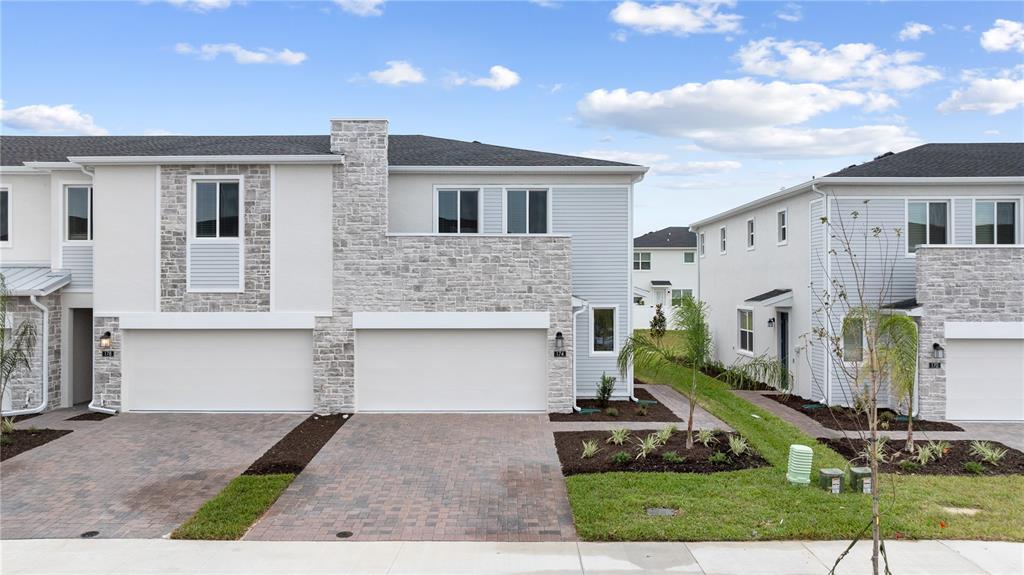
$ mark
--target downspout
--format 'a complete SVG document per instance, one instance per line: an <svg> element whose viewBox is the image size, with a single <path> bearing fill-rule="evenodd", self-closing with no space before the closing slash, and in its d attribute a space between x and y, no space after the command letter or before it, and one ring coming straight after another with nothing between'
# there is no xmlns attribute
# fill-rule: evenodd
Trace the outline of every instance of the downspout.
<svg viewBox="0 0 1024 575"><path fill-rule="evenodd" d="M39 302L36 295L30 295L30 302L41 311L43 329L42 330L42 344L41 351L42 355L41 368L42 401L37 407L10 411L3 413L3 417L9 417L41 413L47 409L48 405L49 375L49 308L45 305Z"/></svg>
<svg viewBox="0 0 1024 575"><path fill-rule="evenodd" d="M832 393L830 364L832 359L826 350L825 359L825 372L824 376L825 380L824 400L826 405L832 405L831 397ZM827 195L818 189L816 184L812 181L810 188L812 192L819 195L823 203L822 206L824 216L830 218L829 208ZM828 236L827 232L823 234L823 240L825 241L824 250L826 273L829 277L831 273ZM831 321L826 320L826 322L831 329ZM828 283L828 277L826 277L826 283ZM811 321L813 326L813 317Z"/></svg>
<svg viewBox="0 0 1024 575"><path fill-rule="evenodd" d="M572 391L573 395L572 400L574 412L580 412L581 410L577 404L577 369L576 346L578 333L577 330L577 316L589 307L585 305L580 307L580 309L572 313L572 326L573 342L572 351L573 355L572 362Z"/></svg>

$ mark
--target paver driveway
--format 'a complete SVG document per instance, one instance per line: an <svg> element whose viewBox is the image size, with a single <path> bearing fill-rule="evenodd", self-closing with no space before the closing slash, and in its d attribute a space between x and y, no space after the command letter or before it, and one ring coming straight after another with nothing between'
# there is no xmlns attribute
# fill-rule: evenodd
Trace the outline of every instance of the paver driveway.
<svg viewBox="0 0 1024 575"><path fill-rule="evenodd" d="M77 537L85 531L99 531L99 537L144 538L160 537L170 532L304 418L301 414L126 414L96 422L64 422L53 413L21 424L76 429L71 434L5 461L0 467L0 539Z"/></svg>
<svg viewBox="0 0 1024 575"><path fill-rule="evenodd" d="M247 534L246 539L273 540L335 540L337 532L350 531L355 540L473 540L510 541L575 540L572 515L546 415L504 414L357 414L332 438L259 523Z"/></svg>

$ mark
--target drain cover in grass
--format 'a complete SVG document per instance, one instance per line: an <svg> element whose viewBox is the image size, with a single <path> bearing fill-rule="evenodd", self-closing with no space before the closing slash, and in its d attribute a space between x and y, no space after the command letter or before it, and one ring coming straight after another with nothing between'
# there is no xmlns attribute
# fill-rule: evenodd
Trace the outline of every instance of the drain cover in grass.
<svg viewBox="0 0 1024 575"><path fill-rule="evenodd" d="M653 508L646 508L647 515L652 516L674 516L678 515L678 510L671 508L662 508L657 507Z"/></svg>

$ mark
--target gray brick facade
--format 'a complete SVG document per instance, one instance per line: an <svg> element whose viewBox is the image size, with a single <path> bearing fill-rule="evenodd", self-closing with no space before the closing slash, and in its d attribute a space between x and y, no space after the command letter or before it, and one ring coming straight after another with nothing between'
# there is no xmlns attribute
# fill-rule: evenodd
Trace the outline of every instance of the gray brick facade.
<svg viewBox="0 0 1024 575"><path fill-rule="evenodd" d="M558 331L571 343L571 246L569 238L460 236L446 237L387 236L387 122L382 120L332 121L332 151L346 154L345 164L335 168L333 199L334 217L334 272L333 317L318 319L314 335L314 365L315 405L318 412L354 412L354 332L352 328L353 311L454 311L458 312L549 311L552 317L548 337L552 344ZM572 370L569 358L548 358L548 411L569 411L572 406Z"/></svg>
<svg viewBox="0 0 1024 575"><path fill-rule="evenodd" d="M17 410L37 407L42 403L41 380L44 348L43 343L42 311L31 302L30 297L8 297L7 307L8 319L15 328L25 321L31 322L35 326L36 338L30 359L31 369L19 368L8 383L8 393L11 409ZM40 303L49 308L48 369L49 373L48 388L48 409L59 408L62 400L61 393L61 343L62 309L59 295L50 295L36 298Z"/></svg>
<svg viewBox="0 0 1024 575"><path fill-rule="evenodd" d="M121 408L122 346L122 335L119 329L119 319L114 317L93 317L93 341L98 342L105 332L109 331L112 335L112 344L109 349L113 352L112 357L102 357L102 351L98 345L93 346L93 401L101 407L118 410Z"/></svg>
<svg viewBox="0 0 1024 575"><path fill-rule="evenodd" d="M945 365L940 369L927 368L927 364L934 342L946 347L945 326L946 321L965 322L1024 322L1024 247L936 247L920 246L916 255L917 301L923 307L920 328L920 356L922 365L919 388L921 415L929 419L944 419L946 414L946 378Z"/></svg>

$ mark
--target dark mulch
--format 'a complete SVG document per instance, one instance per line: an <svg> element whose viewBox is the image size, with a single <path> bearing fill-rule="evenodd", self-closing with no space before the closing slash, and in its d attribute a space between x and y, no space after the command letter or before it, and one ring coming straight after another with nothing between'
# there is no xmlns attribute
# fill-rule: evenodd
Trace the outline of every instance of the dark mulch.
<svg viewBox="0 0 1024 575"><path fill-rule="evenodd" d="M15 423L25 421L39 416L42 413L36 413L30 414L20 415L8 418Z"/></svg>
<svg viewBox="0 0 1024 575"><path fill-rule="evenodd" d="M911 468L901 467L901 461L913 460L914 456L902 450L906 442L899 439L891 439L886 443L887 462L880 464L880 471L906 475L976 475L963 467L967 461L980 461L970 453L971 441L965 440L948 441L949 449L944 456L921 467ZM997 442L989 442L994 446L1007 449L1007 454L996 467L984 463L981 475L1013 475L1024 474L1024 453ZM818 441L827 445L846 458L853 460L863 451L866 440L849 438L829 439L819 438ZM915 441L916 446L928 445L928 441ZM868 466L862 458L854 463L858 465Z"/></svg>
<svg viewBox="0 0 1024 575"><path fill-rule="evenodd" d="M348 419L341 414L322 416L314 414L298 425L268 450L245 471L242 475L264 475L288 473L299 474L312 459Z"/></svg>
<svg viewBox="0 0 1024 575"><path fill-rule="evenodd" d="M19 454L30 450L55 440L71 432L71 430L41 429L16 429L9 433L5 433L0 436L0 462L9 459Z"/></svg>
<svg viewBox="0 0 1024 575"><path fill-rule="evenodd" d="M867 431L867 423L866 416L850 408L838 406L828 407L816 401L807 399L793 394L768 394L765 396L802 413L810 417L824 426L831 429L846 431ZM963 429L949 422L924 420L915 418L913 422L914 431L963 431ZM888 421L888 430L897 431L906 431L908 422L891 409L879 408L880 421Z"/></svg>
<svg viewBox="0 0 1024 575"><path fill-rule="evenodd" d="M554 432L555 442L564 475L623 471L636 472L688 472L705 473L738 470L766 466L767 462L752 450L740 457L732 455L728 448L728 434L722 431L716 434L717 442L706 447L697 442L690 451L685 448L685 431L676 432L665 445L659 447L645 459L637 460L637 439L657 430L636 430L622 446L606 443L610 431ZM596 440L600 450L591 458L581 459L583 440ZM729 459L726 463L711 463L708 458L718 451L725 452ZM661 455L674 450L684 461L677 463L669 463ZM630 457L629 462L617 463L611 459L620 451L628 453Z"/></svg>
<svg viewBox="0 0 1024 575"><path fill-rule="evenodd" d="M618 421L647 421L664 422L683 421L666 406L659 402L652 404L642 404L625 400L623 401L609 401L607 407L616 409L617 415L609 415L605 410L595 413L583 413L579 412L559 414L555 413L548 415L551 422ZM635 389L634 395L638 400L657 401L648 391L641 389ZM577 405L582 408L600 408L598 401L594 399L582 399L577 401ZM642 410L641 405L646 406L646 415L641 415Z"/></svg>
<svg viewBox="0 0 1024 575"><path fill-rule="evenodd" d="M101 421L114 416L114 414L103 413L99 412L88 412L66 419L66 421Z"/></svg>

